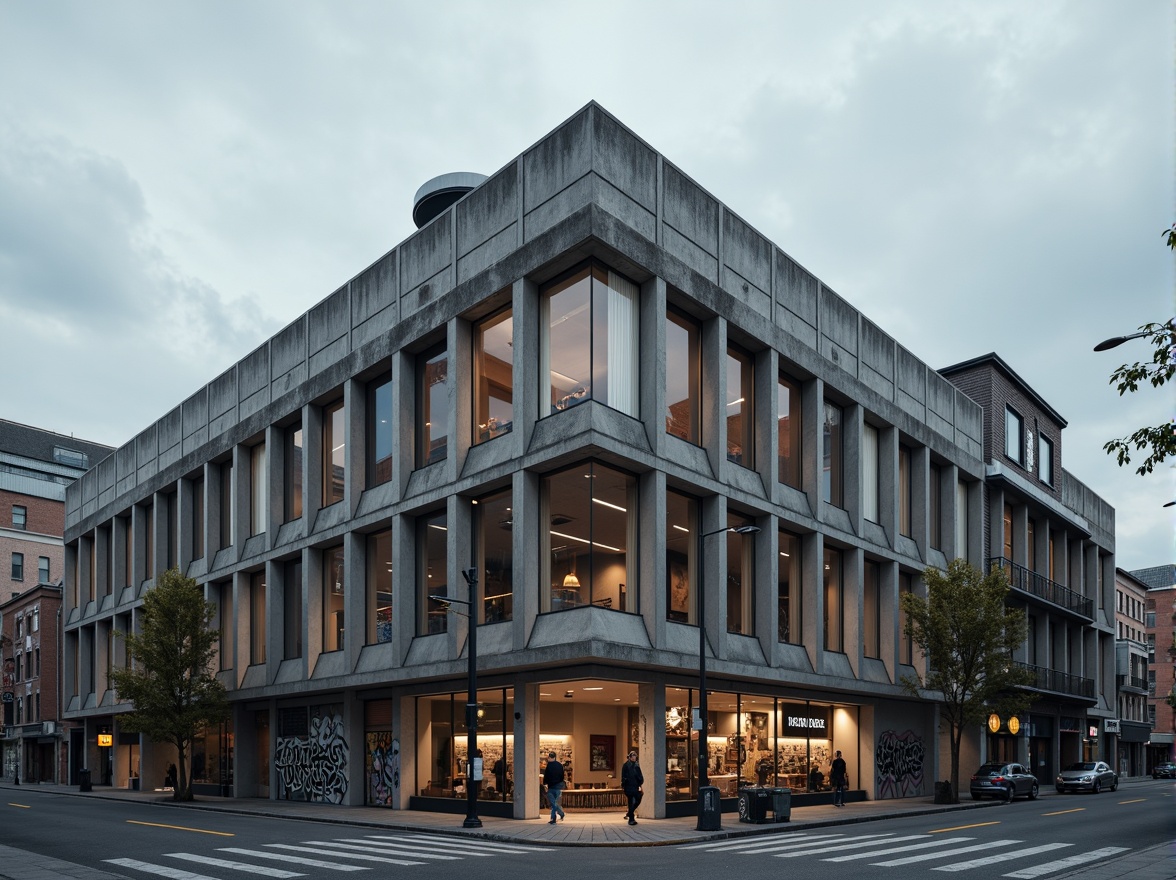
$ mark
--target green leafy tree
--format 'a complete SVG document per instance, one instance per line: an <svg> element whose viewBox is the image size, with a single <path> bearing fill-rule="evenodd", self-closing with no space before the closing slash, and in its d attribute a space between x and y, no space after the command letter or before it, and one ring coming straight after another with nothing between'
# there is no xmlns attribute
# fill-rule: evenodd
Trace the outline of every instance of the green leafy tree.
<svg viewBox="0 0 1176 880"><path fill-rule="evenodd" d="M942 697L941 722L950 735L951 803L958 803L961 741L966 728L982 723L992 711L1007 717L1027 709L1030 698L1016 686L1032 683L1032 672L1011 662L1012 652L1026 641L1025 613L1006 604L1010 583L998 567L987 575L960 558L950 563L946 572L930 567L923 572L928 598L904 592L899 599L906 619L905 633L924 654L930 667L924 678L908 675L901 680L905 690L914 696L928 690Z"/></svg>
<svg viewBox="0 0 1176 880"><path fill-rule="evenodd" d="M229 710L225 688L211 672L219 634L212 625L217 608L205 600L197 582L172 569L161 574L143 599L141 634L121 633L132 661L130 668L112 670L111 677L120 701L129 702L134 710L120 718L121 729L145 733L154 741L176 746L178 774L173 797L177 800L193 800L186 761L193 740L204 727L226 720Z"/></svg>

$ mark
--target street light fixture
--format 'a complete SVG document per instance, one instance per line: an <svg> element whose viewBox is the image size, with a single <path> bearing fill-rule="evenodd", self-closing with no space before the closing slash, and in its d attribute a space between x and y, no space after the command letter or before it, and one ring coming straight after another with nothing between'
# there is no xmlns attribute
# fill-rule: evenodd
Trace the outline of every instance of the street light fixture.
<svg viewBox="0 0 1176 880"><path fill-rule="evenodd" d="M1100 352L1114 348L1130 340L1143 337L1149 335L1150 331L1145 330L1123 336L1112 337L1101 342L1094 346L1093 351Z"/></svg>
<svg viewBox="0 0 1176 880"><path fill-rule="evenodd" d="M732 532L742 535L758 533L760 528L751 524L729 526L700 534L698 538L699 572L698 614L700 639L699 646L699 694L697 727L699 731L698 776L698 813L696 831L720 830L721 822L717 801L717 792L703 790L709 787L708 769L709 759L708 736L708 717L706 671L705 582L705 538L725 532ZM713 817L707 807L707 797L716 799Z"/></svg>
<svg viewBox="0 0 1176 880"><path fill-rule="evenodd" d="M463 822L463 828L481 828L482 823L477 814L477 798L479 786L475 785L475 781L480 783L482 776L482 760L477 755L477 738L478 716L476 668L477 664L477 626L476 613L478 598L478 568L462 569L462 575L469 587L471 597L467 600L447 596L429 595L429 599L436 601L449 611L453 602L469 607L468 664L468 686L466 710L468 771L466 775L467 801L467 814Z"/></svg>

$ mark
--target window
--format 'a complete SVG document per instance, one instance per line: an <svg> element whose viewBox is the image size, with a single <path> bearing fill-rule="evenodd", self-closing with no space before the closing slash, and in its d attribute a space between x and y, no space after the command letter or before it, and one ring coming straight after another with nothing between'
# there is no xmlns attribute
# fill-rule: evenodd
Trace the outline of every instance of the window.
<svg viewBox="0 0 1176 880"><path fill-rule="evenodd" d="M303 429L300 421L286 428L284 434L285 453L284 458L284 521L288 522L302 517L303 499Z"/></svg>
<svg viewBox="0 0 1176 880"><path fill-rule="evenodd" d="M727 426L727 459L748 468L754 467L754 390L753 361L750 355L733 348L728 348L726 360L726 396L725 415Z"/></svg>
<svg viewBox="0 0 1176 880"><path fill-rule="evenodd" d="M124 557L123 561L124 587L130 587L134 582L134 533L132 516L120 517L121 521L120 531L123 537L122 546Z"/></svg>
<svg viewBox="0 0 1176 880"><path fill-rule="evenodd" d="M543 287L541 302L541 324L546 330L541 339L540 360L540 399L550 401L548 414L555 414L591 398L629 416L638 417L638 311L639 289L632 281L598 264L574 271L571 275Z"/></svg>
<svg viewBox="0 0 1176 880"><path fill-rule="evenodd" d="M268 502L268 482L266 478L266 443L260 443L250 448L250 536L257 535L265 532L267 528Z"/></svg>
<svg viewBox="0 0 1176 880"><path fill-rule="evenodd" d="M697 623L696 591L690 588L698 582L696 551L698 538L697 513L698 503L694 498L668 489L666 495L666 597L667 619L685 623Z"/></svg>
<svg viewBox="0 0 1176 880"><path fill-rule="evenodd" d="M747 524L749 517L729 511L727 521L728 529L726 533L727 547L726 593L727 631L750 636L755 634L754 617L754 534L740 534L729 530Z"/></svg>
<svg viewBox="0 0 1176 880"><path fill-rule="evenodd" d="M12 528L19 530L27 530L27 507L22 505L12 505Z"/></svg>
<svg viewBox="0 0 1176 880"><path fill-rule="evenodd" d="M490 623L513 619L513 519L511 494L510 489L478 499L475 509L476 531L478 538L477 546L483 605L480 623Z"/></svg>
<svg viewBox="0 0 1176 880"><path fill-rule="evenodd" d="M899 577L900 608L899 615L900 630L899 637L899 663L905 665L913 665L913 638L906 632L909 618L906 612L902 608L901 599L903 595L913 594L913 580L912 575L900 572Z"/></svg>
<svg viewBox="0 0 1176 880"><path fill-rule="evenodd" d="M178 550L177 511L178 495L175 491L163 496L162 502L164 522L165 560L162 569L170 569L178 565ZM109 594L109 583L105 591Z"/></svg>
<svg viewBox="0 0 1176 880"><path fill-rule="evenodd" d="M393 400L391 374L387 373L368 384L366 415L367 424L366 479L369 487L388 482L392 476L394 439L392 422Z"/></svg>
<svg viewBox="0 0 1176 880"><path fill-rule="evenodd" d="M39 607L34 607L32 613L32 617L31 632L39 632Z"/></svg>
<svg viewBox="0 0 1176 880"><path fill-rule="evenodd" d="M1038 434L1038 471L1041 481L1052 486L1054 482L1053 477L1053 446L1052 442L1042 434Z"/></svg>
<svg viewBox="0 0 1176 880"><path fill-rule="evenodd" d="M955 545L954 556L967 559L968 551L969 516L968 507L968 487L966 482L958 479L956 487L955 534Z"/></svg>
<svg viewBox="0 0 1176 880"><path fill-rule="evenodd" d="M701 385L701 328L697 322L671 308L667 312L665 325L666 333L666 392L665 397L667 433L697 445L701 442L700 418Z"/></svg>
<svg viewBox="0 0 1176 880"><path fill-rule="evenodd" d="M24 558L23 553L13 552L11 558L11 579L18 581L23 581L24 573Z"/></svg>
<svg viewBox="0 0 1176 880"><path fill-rule="evenodd" d="M149 503L141 508L143 515L144 555L146 567L145 578L149 579L154 577L156 572L155 559L155 528L154 505ZM95 586L94 579L97 571L95 542L91 541L91 598L94 598L94 590Z"/></svg>
<svg viewBox="0 0 1176 880"><path fill-rule="evenodd" d="M912 521L912 469L911 465L912 455L910 447L900 445L898 452L898 482L899 504L899 533L904 536L911 537L913 532Z"/></svg>
<svg viewBox="0 0 1176 880"><path fill-rule="evenodd" d="M50 558L42 556L38 558L38 584L46 584L50 583Z"/></svg>
<svg viewBox="0 0 1176 880"><path fill-rule="evenodd" d="M95 537L90 537L85 544L89 562L88 569L88 600L92 602L96 599L96 584L98 567L97 562L97 543ZM150 523L149 517L147 522Z"/></svg>
<svg viewBox="0 0 1176 880"><path fill-rule="evenodd" d="M1027 522L1026 554L1027 560L1027 566L1030 571L1036 572L1036 548L1035 527L1034 520L1030 518Z"/></svg>
<svg viewBox="0 0 1176 880"><path fill-rule="evenodd" d="M1004 558L1010 561L1013 559L1013 548L1014 544L1013 533L1013 510L1011 504L1005 504L1003 510L1003 551Z"/></svg>
<svg viewBox="0 0 1176 880"><path fill-rule="evenodd" d="M826 399L824 406L822 471L822 500L838 507L843 507L842 480L843 471L842 424L842 409Z"/></svg>
<svg viewBox="0 0 1176 880"><path fill-rule="evenodd" d="M863 481L862 490L863 518L874 523L879 523L879 436L877 428L866 422L863 426L862 447L862 459Z"/></svg>
<svg viewBox="0 0 1176 880"><path fill-rule="evenodd" d="M299 558L286 563L284 567L283 590L284 596L283 619L283 659L288 660L302 657L303 595L303 578L302 563Z"/></svg>
<svg viewBox="0 0 1176 880"><path fill-rule="evenodd" d="M474 329L475 434L474 439L475 444L509 433L513 425L513 319L511 309L505 309L478 323Z"/></svg>
<svg viewBox="0 0 1176 880"><path fill-rule="evenodd" d="M53 452L54 461L67 466L82 469L88 468L88 455L83 452L58 446L55 446Z"/></svg>
<svg viewBox="0 0 1176 880"><path fill-rule="evenodd" d="M393 579L392 530L385 530L366 536L366 597L367 611L366 644L390 643L393 633L392 603L393 599L392 584Z"/></svg>
<svg viewBox="0 0 1176 880"><path fill-rule="evenodd" d="M1021 416L1006 406L1005 417L1005 453L1007 457L1020 464L1024 463L1025 448L1024 437L1024 422Z"/></svg>
<svg viewBox="0 0 1176 880"><path fill-rule="evenodd" d="M941 520L942 512L941 495L943 474L941 465L931 463L929 469L929 495L928 499L929 535L929 543L932 548L942 550L942 524Z"/></svg>
<svg viewBox="0 0 1176 880"><path fill-rule="evenodd" d="M417 365L417 467L422 467L445 459L447 455L449 405L447 375L447 352L442 344L420 355Z"/></svg>
<svg viewBox="0 0 1176 880"><path fill-rule="evenodd" d="M1153 610L1145 613L1145 627L1150 629L1155 627L1156 623L1156 614Z"/></svg>
<svg viewBox="0 0 1176 880"><path fill-rule="evenodd" d="M418 607L417 631L419 635L448 632L447 609L444 603L434 600L431 596L444 597L448 595L447 580L447 515L444 510L418 519L417 547Z"/></svg>
<svg viewBox="0 0 1176 880"><path fill-rule="evenodd" d="M234 541L234 524L235 516L233 484L233 464L231 458L219 464L220 486L220 549L232 546Z"/></svg>
<svg viewBox="0 0 1176 880"><path fill-rule="evenodd" d="M635 592L637 557L636 551L637 503L636 479L627 473L593 462L585 462L547 476L544 480L540 521L550 524L546 532L542 583L551 585L541 595L541 611L555 611L586 605L636 612Z"/></svg>
<svg viewBox="0 0 1176 880"><path fill-rule="evenodd" d="M867 560L864 565L863 604L863 656L873 658L881 658L881 617L880 613L881 597L881 573L879 563Z"/></svg>
<svg viewBox="0 0 1176 880"><path fill-rule="evenodd" d="M339 400L324 407L323 411L322 474L322 506L326 507L343 500L346 474L346 433L344 400Z"/></svg>
<svg viewBox="0 0 1176 880"><path fill-rule="evenodd" d="M204 537L205 481L203 477L199 477L192 481L192 533L193 559L202 559L205 554Z"/></svg>
<svg viewBox="0 0 1176 880"><path fill-rule="evenodd" d="M341 546L324 550L322 562L323 582L322 615L323 634L322 639L324 653L342 650L344 643L344 611L345 579L344 550Z"/></svg>
<svg viewBox="0 0 1176 880"><path fill-rule="evenodd" d="M797 644L801 643L801 559L800 552L801 542L799 537L784 531L779 531L778 578L778 641Z"/></svg>
<svg viewBox="0 0 1176 880"><path fill-rule="evenodd" d="M231 582L220 583L219 592L219 642L220 670L225 671L233 668L234 631L233 598L233 588Z"/></svg>
<svg viewBox="0 0 1176 880"><path fill-rule="evenodd" d="M824 645L826 650L836 652L844 652L843 625L843 601L842 556L840 551L825 547L823 564L824 586Z"/></svg>
<svg viewBox="0 0 1176 880"><path fill-rule="evenodd" d="M800 488L801 472L801 439L802 431L800 385L782 375L778 378L777 399L777 422L779 450L778 455L778 481L795 488Z"/></svg>
<svg viewBox="0 0 1176 880"><path fill-rule="evenodd" d="M264 572L257 572L250 575L250 665L259 665L266 663L266 585Z"/></svg>
<svg viewBox="0 0 1176 880"><path fill-rule="evenodd" d="M1149 663L1155 663L1155 645L1156 637L1154 633L1149 633L1147 636L1148 660Z"/></svg>

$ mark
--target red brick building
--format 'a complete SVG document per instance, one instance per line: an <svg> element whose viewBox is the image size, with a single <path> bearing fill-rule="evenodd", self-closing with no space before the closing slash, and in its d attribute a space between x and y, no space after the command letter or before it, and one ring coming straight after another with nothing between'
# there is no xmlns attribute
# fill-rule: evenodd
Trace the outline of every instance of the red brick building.
<svg viewBox="0 0 1176 880"><path fill-rule="evenodd" d="M1169 701L1176 685L1176 586L1176 565L1167 565L1134 570L1130 573L1148 586L1145 610L1145 624L1149 655L1148 676L1148 711L1154 724L1149 742L1147 758L1149 771L1155 764L1176 759L1176 713Z"/></svg>

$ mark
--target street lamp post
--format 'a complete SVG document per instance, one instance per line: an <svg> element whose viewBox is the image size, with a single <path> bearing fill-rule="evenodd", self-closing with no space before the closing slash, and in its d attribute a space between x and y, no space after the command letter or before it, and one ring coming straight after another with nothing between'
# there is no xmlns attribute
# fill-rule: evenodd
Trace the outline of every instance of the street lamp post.
<svg viewBox="0 0 1176 880"><path fill-rule="evenodd" d="M463 828L481 828L482 823L477 814L477 798L479 786L475 785L475 773L479 783L481 779L481 758L477 756L477 739L478 715L476 667L477 663L477 628L478 572L477 568L462 569L462 574L468 585L470 598L466 600L451 597L430 595L429 598L443 604L448 611L453 603L465 605L469 608L468 663L468 679L466 713L467 731L467 750L468 770L466 782L467 794L467 814L463 822Z"/></svg>
<svg viewBox="0 0 1176 880"><path fill-rule="evenodd" d="M709 758L706 668L705 585L706 581L705 566L705 538L729 531L740 535L753 534L760 531L760 527L749 524L738 526L730 526L703 533L698 536L699 568L698 613L700 638L699 647L699 694L697 723L699 732L698 777L698 819L696 830L718 830L721 826L721 819L715 814L713 826L707 821L706 796L703 789L709 785L708 768Z"/></svg>

